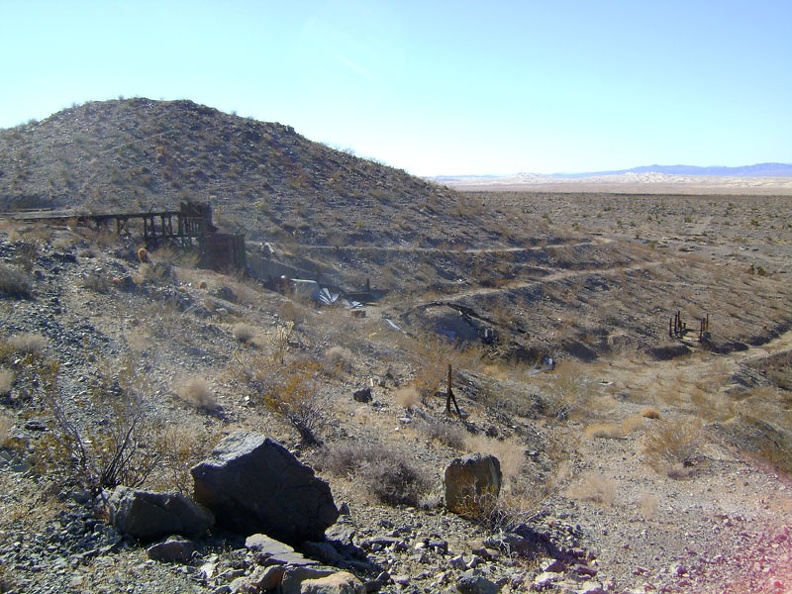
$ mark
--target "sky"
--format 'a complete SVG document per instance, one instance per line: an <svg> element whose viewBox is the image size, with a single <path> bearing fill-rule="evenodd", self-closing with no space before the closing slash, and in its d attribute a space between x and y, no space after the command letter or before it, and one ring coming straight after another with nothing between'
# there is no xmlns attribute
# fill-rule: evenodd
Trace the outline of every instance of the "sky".
<svg viewBox="0 0 792 594"><path fill-rule="evenodd" d="M423 176L591 172L654 164L739 166L763 162L792 162L792 2L779 0L177 0L0 0L0 128L9 128L88 101L136 97L167 100L186 99L241 116L288 125L307 138Z"/></svg>

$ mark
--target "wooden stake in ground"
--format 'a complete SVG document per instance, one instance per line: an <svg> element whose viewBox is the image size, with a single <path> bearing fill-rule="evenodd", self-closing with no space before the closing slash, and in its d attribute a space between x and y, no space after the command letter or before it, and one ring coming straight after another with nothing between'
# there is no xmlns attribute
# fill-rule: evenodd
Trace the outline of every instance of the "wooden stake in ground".
<svg viewBox="0 0 792 594"><path fill-rule="evenodd" d="M451 364L448 365L447 386L447 391L446 412L451 415L451 406L452 400L457 413L461 418L462 413L458 405L455 397L452 390L452 368Z"/></svg>

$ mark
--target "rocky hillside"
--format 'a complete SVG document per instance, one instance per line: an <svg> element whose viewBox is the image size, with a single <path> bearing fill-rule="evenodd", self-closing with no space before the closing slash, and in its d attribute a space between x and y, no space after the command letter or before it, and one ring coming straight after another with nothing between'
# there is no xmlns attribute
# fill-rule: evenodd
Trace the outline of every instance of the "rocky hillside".
<svg viewBox="0 0 792 594"><path fill-rule="evenodd" d="M287 126L238 117L187 101L162 102L142 98L89 103L67 109L42 121L0 131L0 210L71 207L93 212L154 210L176 206L181 200L212 201L228 227L245 232L249 239L298 236L302 242L346 244L376 236L381 241L442 240L436 225L430 224L437 213L451 208L451 192L387 166L353 156L306 139ZM466 225L467 232L472 235L476 226ZM332 208L333 217L325 215Z"/></svg>
<svg viewBox="0 0 792 594"><path fill-rule="evenodd" d="M425 330L432 326L461 329L471 318L438 302L406 317L385 301L350 310L340 302L324 307L264 289L257 283L192 267L188 256L162 248L143 264L136 255L134 238L118 238L80 225L4 222L0 226L0 577L0 592L66 592L195 593L260 592L507 593L538 591L593 594L648 591L777 594L792 586L792 490L788 478L791 447L787 373L792 331L723 356L700 349L667 361L648 360L614 335L608 359L583 365L569 359L541 367L503 358L485 346L457 349ZM330 489L337 512L303 516L309 532L295 536L227 514L203 482L207 474L250 458L254 474L230 476L234 511L267 509L296 501L291 495L268 499L288 469L314 483L312 474L294 462L309 464ZM569 285L534 299L532 314L517 291L511 317L532 332L564 305L591 318L601 293L620 291L628 305L645 286L639 274L609 277L610 284ZM499 460L500 495L451 506L446 471L469 457ZM743 274L733 283L778 304L776 329L787 309L781 289L759 274ZM262 441L261 433L277 441L274 458L258 459L258 447L230 446ZM446 412L447 363L453 363L452 385L461 414ZM543 330L555 344L568 335L558 321ZM682 291L666 273L649 281ZM472 311L475 290L453 305ZM713 318L714 340L722 340L725 324ZM189 502L194 498L211 508L213 520ZM712 274L703 284L714 293L720 277ZM748 319L727 331L748 333ZM613 306L601 318L622 316ZM487 300L499 287L483 287ZM654 248L671 259L671 247ZM564 273L547 284L573 279Z"/></svg>

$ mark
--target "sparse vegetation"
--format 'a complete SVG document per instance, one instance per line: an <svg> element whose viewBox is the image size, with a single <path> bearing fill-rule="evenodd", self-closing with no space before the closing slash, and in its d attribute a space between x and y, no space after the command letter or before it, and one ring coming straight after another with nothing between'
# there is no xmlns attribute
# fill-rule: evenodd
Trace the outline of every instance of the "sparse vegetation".
<svg viewBox="0 0 792 594"><path fill-rule="evenodd" d="M643 453L648 464L660 472L665 472L675 476L683 476L689 473L696 463L696 458L700 453L700 449L704 438L702 421L697 418L680 418L673 420L662 420L653 425L644 435L643 448Z"/></svg>
<svg viewBox="0 0 792 594"><path fill-rule="evenodd" d="M253 326L243 322L235 324L232 328L232 334L235 340L243 344L251 344L257 333L257 329Z"/></svg>
<svg viewBox="0 0 792 594"><path fill-rule="evenodd" d="M135 254L142 238L86 228L77 218L57 225L0 221L0 435L14 433L0 459L0 541L5 563L15 541L45 546L67 530L59 523L102 488L122 483L192 494L190 469L223 435L240 428L266 432L324 473L338 502L346 501L359 530L356 545L371 536L404 539L408 553L378 543L365 552L416 582L405 587L432 588L415 575L448 576L447 589L458 567L427 544L425 534L445 538L460 553L521 526L568 548L582 546L581 531L599 548L600 574L606 577L624 542L651 573L621 576L617 587L642 587L657 575L653 559L686 554L681 545L709 554L711 540L754 529L719 521L713 537L712 509L742 509L759 524L790 504L786 492L775 488L789 470L789 328L792 303L785 276L791 240L787 202L768 196L730 197L726 216L722 197L518 193L458 194L312 144L281 125L262 126L179 103L176 121L160 120L142 130L145 148L133 137L105 146L103 137L127 134L113 125L119 109L161 111L155 102L132 100L99 119L75 107L83 124L72 161L60 160L54 175L0 176L0 196L20 196L19 208L30 196L87 197L85 207L121 210L147 209L218 191L216 223L271 245L250 280L192 268L194 259L173 248L153 248L146 263ZM474 522L440 512L439 476L450 458L476 451L498 456L505 477L501 493ZM324 306L285 291L280 275L356 291L366 286L365 305L351 312L342 302ZM695 328L680 339L667 338L667 318L679 309L692 327L704 312L712 312L711 336L699 343ZM492 577L512 576L525 562L508 547L497 547L507 563L486 559ZM83 154L116 156L110 172L83 175ZM130 554L96 547L100 560L79 566L88 574ZM461 414L446 414L444 397L449 364ZM371 403L356 402L350 394L369 384L376 393ZM222 151L196 148L228 130ZM670 478L697 478L706 478L691 489ZM679 510L684 508L685 539L663 536L679 534ZM35 580L18 559L13 570ZM65 131L72 118L51 120ZM190 142L175 143L182 133L194 134ZM217 572L229 559L220 551ZM1 193L13 176L17 188ZM31 151L19 153L31 167ZM0 153L8 137L0 130ZM25 517L35 510L38 526Z"/></svg>
<svg viewBox="0 0 792 594"><path fill-rule="evenodd" d="M15 374L12 370L0 368L0 396L5 396L9 394L15 378Z"/></svg>
<svg viewBox="0 0 792 594"><path fill-rule="evenodd" d="M204 412L213 413L218 410L218 405L211 388L209 384L205 378L195 377L181 384L177 390L177 394L183 401Z"/></svg>
<svg viewBox="0 0 792 594"><path fill-rule="evenodd" d="M0 263L0 295L21 299L28 299L32 297L33 284L31 279L27 273L14 267Z"/></svg>
<svg viewBox="0 0 792 594"><path fill-rule="evenodd" d="M321 468L336 475L353 476L362 481L369 493L380 502L392 505L403 505L418 506L423 495L429 490L431 484L428 472L414 461L414 457L399 447L392 447L375 441L367 443L337 444L327 448L322 457Z"/></svg>

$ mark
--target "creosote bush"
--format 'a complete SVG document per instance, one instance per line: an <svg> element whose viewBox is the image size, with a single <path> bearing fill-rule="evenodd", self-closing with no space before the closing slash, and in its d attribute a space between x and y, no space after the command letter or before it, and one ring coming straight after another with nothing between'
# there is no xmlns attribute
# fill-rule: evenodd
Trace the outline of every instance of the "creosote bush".
<svg viewBox="0 0 792 594"><path fill-rule="evenodd" d="M286 420L298 433L303 444L310 446L320 445L321 441L317 433L325 421L326 409L329 399L322 384L323 368L318 362L310 359L297 359L285 364L270 364L266 369L247 369L248 385L257 397L261 398L266 408Z"/></svg>
<svg viewBox="0 0 792 594"><path fill-rule="evenodd" d="M45 361L37 369L40 396L54 420L52 431L46 432L38 441L33 462L34 469L41 473L60 473L94 492L115 487L121 484L136 487L143 485L151 473L160 466L164 452L156 445L162 425L149 416L143 401L143 393L149 389L131 361L99 376L96 382L87 387L91 411L101 420L79 421L70 409L70 404L62 398L58 382L59 362Z"/></svg>

